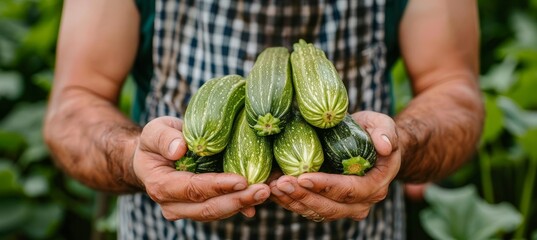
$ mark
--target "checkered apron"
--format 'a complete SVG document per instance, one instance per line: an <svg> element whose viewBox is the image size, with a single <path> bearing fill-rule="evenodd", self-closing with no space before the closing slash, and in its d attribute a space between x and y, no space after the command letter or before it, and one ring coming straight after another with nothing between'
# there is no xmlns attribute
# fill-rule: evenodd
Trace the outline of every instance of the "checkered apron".
<svg viewBox="0 0 537 240"><path fill-rule="evenodd" d="M205 81L212 78L229 74L247 75L257 56L265 48L271 46L284 46L289 48L301 38L313 43L325 51L327 56L335 65L347 88L350 102L349 111L370 110L386 113L390 111L390 84L383 75L386 69L386 47L384 43L384 0L304 0L298 1L272 0L268 1L254 0L187 0L156 0L153 45L153 57L154 73L151 83L151 90L146 100L145 111L142 116L142 125L159 116L182 116L190 98ZM387 198L373 207L365 220L358 222L347 219L330 222L316 223L284 209L270 201L257 207L257 215L252 219L239 214L224 220L206 223L189 220L167 221L162 216L160 207L145 194L141 193L119 196L119 239L350 239L404 239L404 211L401 185L393 182Z"/></svg>

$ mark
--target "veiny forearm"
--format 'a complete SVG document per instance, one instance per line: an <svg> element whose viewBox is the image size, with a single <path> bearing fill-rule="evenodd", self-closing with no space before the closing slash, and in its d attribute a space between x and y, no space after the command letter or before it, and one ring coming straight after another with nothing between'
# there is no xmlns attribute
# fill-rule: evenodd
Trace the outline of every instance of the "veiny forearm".
<svg viewBox="0 0 537 240"><path fill-rule="evenodd" d="M82 88L73 87L65 90L57 97L56 101L51 101L46 119L44 135L47 143L53 152L55 161L66 173L90 187L103 191L118 192L130 192L138 190L140 186L132 170L132 157L138 142L138 137L142 129L123 116L113 104Z"/></svg>
<svg viewBox="0 0 537 240"><path fill-rule="evenodd" d="M402 165L398 177L404 181L417 183L441 179L454 171L472 157L481 133L484 114L478 87L463 79L458 80L455 76L453 80L447 81L417 96L408 106L405 110L395 118L402 150Z"/></svg>

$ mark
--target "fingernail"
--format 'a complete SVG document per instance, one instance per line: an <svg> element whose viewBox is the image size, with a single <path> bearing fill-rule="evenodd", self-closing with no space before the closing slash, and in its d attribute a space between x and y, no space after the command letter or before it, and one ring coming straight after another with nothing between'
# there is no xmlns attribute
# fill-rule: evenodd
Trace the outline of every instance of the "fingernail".
<svg viewBox="0 0 537 240"><path fill-rule="evenodd" d="M247 208L245 209L244 209L240 211L242 215L248 218L254 217L253 216L251 209L252 208Z"/></svg>
<svg viewBox="0 0 537 240"><path fill-rule="evenodd" d="M257 201L263 200L267 198L268 196L267 192L264 190L258 190L254 195L254 199Z"/></svg>
<svg viewBox="0 0 537 240"><path fill-rule="evenodd" d="M246 185L242 183L239 183L235 185L233 189L236 191L243 190L246 188Z"/></svg>
<svg viewBox="0 0 537 240"><path fill-rule="evenodd" d="M381 135L381 138L391 146L391 143L389 139L386 135Z"/></svg>
<svg viewBox="0 0 537 240"><path fill-rule="evenodd" d="M170 155L174 155L178 147L181 142L181 140L179 139L175 139L169 144L169 148L168 150Z"/></svg>
<svg viewBox="0 0 537 240"><path fill-rule="evenodd" d="M311 188L314 186L312 181L308 179L302 179L304 180L300 180L299 183L302 187L310 189Z"/></svg>
<svg viewBox="0 0 537 240"><path fill-rule="evenodd" d="M270 190L272 190L272 194L274 194L274 195L279 197L280 196L285 195L276 187L275 187Z"/></svg>
<svg viewBox="0 0 537 240"><path fill-rule="evenodd" d="M288 183L284 183L283 186L280 187L280 189L284 192L289 194L294 192L295 189L294 188L292 184Z"/></svg>

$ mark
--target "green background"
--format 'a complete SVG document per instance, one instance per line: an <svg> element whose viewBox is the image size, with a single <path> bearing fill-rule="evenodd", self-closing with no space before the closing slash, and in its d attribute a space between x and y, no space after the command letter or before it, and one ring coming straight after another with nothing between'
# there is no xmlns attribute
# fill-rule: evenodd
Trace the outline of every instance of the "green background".
<svg viewBox="0 0 537 240"><path fill-rule="evenodd" d="M537 239L536 189L537 157L537 28L537 0L521 1L479 1L481 32L481 74L480 83L487 112L483 136L474 159L450 177L429 188L422 202L408 202L408 239ZM115 197L93 191L65 175L55 167L41 137L42 123L48 95L52 84L58 26L61 14L62 2L58 0L1 0L0 5L0 239L115 239L117 223L116 218ZM403 65L400 61L393 70L397 108L401 110L411 97ZM128 115L133 89L132 82L128 81L121 99L121 109Z"/></svg>

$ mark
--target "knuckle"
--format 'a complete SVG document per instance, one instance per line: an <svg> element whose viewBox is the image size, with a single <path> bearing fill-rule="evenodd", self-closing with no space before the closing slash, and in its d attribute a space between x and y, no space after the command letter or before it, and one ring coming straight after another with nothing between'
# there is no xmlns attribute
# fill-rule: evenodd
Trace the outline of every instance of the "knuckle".
<svg viewBox="0 0 537 240"><path fill-rule="evenodd" d="M360 211L356 214L351 217L354 221L361 221L365 220L368 216L369 214L369 210L364 210L366 211Z"/></svg>
<svg viewBox="0 0 537 240"><path fill-rule="evenodd" d="M166 197L162 189L161 184L157 183L153 183L155 184L146 185L146 192L150 197L152 200L158 203L160 203L166 201Z"/></svg>
<svg viewBox="0 0 537 240"><path fill-rule="evenodd" d="M194 202L201 202L205 200L205 198L201 190L194 185L193 184L189 184L186 191L186 195L188 199Z"/></svg>
<svg viewBox="0 0 537 240"><path fill-rule="evenodd" d="M383 200L387 197L388 191L388 189L387 188L383 188L378 191L372 196L371 200L376 203L377 202L379 202Z"/></svg>
<svg viewBox="0 0 537 240"><path fill-rule="evenodd" d="M343 202L352 202L356 201L357 197L357 196L353 188L349 186L345 186L347 187L342 188L340 193L339 200L341 200Z"/></svg>
<svg viewBox="0 0 537 240"><path fill-rule="evenodd" d="M188 199L194 202L202 202L206 200L207 199L206 195L206 191L207 189L200 188L196 182L197 182L196 178L198 177L197 175L193 175L190 179L189 184L187 185L185 194L187 198Z"/></svg>
<svg viewBox="0 0 537 240"><path fill-rule="evenodd" d="M169 221L173 221L178 220L183 218L183 217L172 211L170 211L164 208L162 208L162 214L165 219Z"/></svg>
<svg viewBox="0 0 537 240"><path fill-rule="evenodd" d="M209 220L218 219L219 216L219 212L214 204L205 204L200 213L200 217L205 220Z"/></svg>

